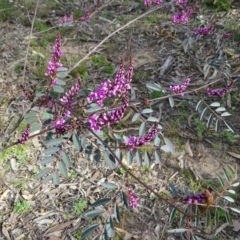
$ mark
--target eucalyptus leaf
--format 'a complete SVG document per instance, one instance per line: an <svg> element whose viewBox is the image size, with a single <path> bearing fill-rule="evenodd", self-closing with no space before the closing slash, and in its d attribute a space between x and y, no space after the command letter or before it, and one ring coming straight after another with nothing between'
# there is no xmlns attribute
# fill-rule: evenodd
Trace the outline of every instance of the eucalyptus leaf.
<svg viewBox="0 0 240 240"><path fill-rule="evenodd" d="M231 210L240 214L240 209L230 207Z"/></svg>
<svg viewBox="0 0 240 240"><path fill-rule="evenodd" d="M220 131L220 121L221 120L217 119L215 125L215 131L218 132Z"/></svg>
<svg viewBox="0 0 240 240"><path fill-rule="evenodd" d="M159 152L155 150L154 153L154 155L156 162L160 164L161 162L161 156Z"/></svg>
<svg viewBox="0 0 240 240"><path fill-rule="evenodd" d="M177 228L179 229L175 229L167 230L168 233L182 233L187 231L189 229L181 228Z"/></svg>
<svg viewBox="0 0 240 240"><path fill-rule="evenodd" d="M176 215L177 209L175 208L173 208L170 214L169 221L171 223L172 223Z"/></svg>
<svg viewBox="0 0 240 240"><path fill-rule="evenodd" d="M122 199L123 205L128 208L129 204L128 206L128 201L125 193L122 191L121 197Z"/></svg>

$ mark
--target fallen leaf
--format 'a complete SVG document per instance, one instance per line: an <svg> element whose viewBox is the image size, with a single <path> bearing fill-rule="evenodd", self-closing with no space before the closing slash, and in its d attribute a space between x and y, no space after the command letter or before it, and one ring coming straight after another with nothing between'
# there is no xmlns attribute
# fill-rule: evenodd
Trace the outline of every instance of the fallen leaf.
<svg viewBox="0 0 240 240"><path fill-rule="evenodd" d="M240 159L240 155L232 152L227 152L228 154L238 159Z"/></svg>

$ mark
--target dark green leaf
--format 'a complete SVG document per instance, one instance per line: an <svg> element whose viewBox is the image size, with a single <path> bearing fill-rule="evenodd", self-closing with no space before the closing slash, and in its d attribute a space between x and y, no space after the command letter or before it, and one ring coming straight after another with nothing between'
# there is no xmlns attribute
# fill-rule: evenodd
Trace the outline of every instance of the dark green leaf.
<svg viewBox="0 0 240 240"><path fill-rule="evenodd" d="M57 171L56 170L53 174L53 182L55 187L58 187L60 182L59 177L59 175Z"/></svg>
<svg viewBox="0 0 240 240"><path fill-rule="evenodd" d="M197 104L196 109L197 112L200 108L203 102L201 99Z"/></svg>
<svg viewBox="0 0 240 240"><path fill-rule="evenodd" d="M218 208L215 208L215 227L218 227L219 223L219 212Z"/></svg>
<svg viewBox="0 0 240 240"><path fill-rule="evenodd" d="M228 196L223 196L224 199L230 202L234 203L235 202L234 199Z"/></svg>
<svg viewBox="0 0 240 240"><path fill-rule="evenodd" d="M88 212L84 214L84 217L88 219L88 218L92 218L100 215L105 212L103 211L105 210L97 209L95 210L93 210Z"/></svg>
<svg viewBox="0 0 240 240"><path fill-rule="evenodd" d="M154 145L157 147L161 146L160 145L160 138L157 136L156 136L154 141Z"/></svg>
<svg viewBox="0 0 240 240"><path fill-rule="evenodd" d="M87 141L86 137L82 137L81 140L81 147L84 149L86 145Z"/></svg>
<svg viewBox="0 0 240 240"><path fill-rule="evenodd" d="M62 143L64 140L63 138L57 138L49 140L46 144L48 146L58 145Z"/></svg>
<svg viewBox="0 0 240 240"><path fill-rule="evenodd" d="M208 108L206 107L201 114L200 119L201 122L205 117L208 111Z"/></svg>
<svg viewBox="0 0 240 240"><path fill-rule="evenodd" d="M82 150L81 143L77 134L75 132L72 136L73 141L74 145L78 151L81 151Z"/></svg>
<svg viewBox="0 0 240 240"><path fill-rule="evenodd" d="M146 128L146 123L144 122L142 123L141 124L139 130L139 136L143 136L145 132Z"/></svg>
<svg viewBox="0 0 240 240"><path fill-rule="evenodd" d="M125 193L122 191L121 197L122 199L123 205L128 208L128 201Z"/></svg>
<svg viewBox="0 0 240 240"><path fill-rule="evenodd" d="M43 184L47 184L51 179L52 181L53 175L51 174L49 175L43 180Z"/></svg>
<svg viewBox="0 0 240 240"><path fill-rule="evenodd" d="M63 93L64 91L65 90L61 87L57 85L53 85L53 87L52 87L55 92L59 93Z"/></svg>
<svg viewBox="0 0 240 240"><path fill-rule="evenodd" d="M127 153L127 165L130 166L132 164L133 158L132 154L129 150Z"/></svg>
<svg viewBox="0 0 240 240"><path fill-rule="evenodd" d="M226 210L225 212L225 217L229 225L233 224L232 223L231 219L228 212Z"/></svg>
<svg viewBox="0 0 240 240"><path fill-rule="evenodd" d="M157 91L161 91L162 90L160 85L155 83L147 83L146 85L148 89L151 89Z"/></svg>
<svg viewBox="0 0 240 240"><path fill-rule="evenodd" d="M44 155L50 155L59 151L61 149L58 147L51 147L53 148L49 148L44 151Z"/></svg>
<svg viewBox="0 0 240 240"><path fill-rule="evenodd" d="M104 199L100 199L95 202L92 204L91 203L91 207L96 207L107 204L110 200L111 202L111 198L102 198Z"/></svg>
<svg viewBox="0 0 240 240"><path fill-rule="evenodd" d="M110 168L113 169L116 167L116 163L114 158L110 152L106 150L105 149L104 156L105 161Z"/></svg>
<svg viewBox="0 0 240 240"><path fill-rule="evenodd" d="M113 183L109 182L105 182L101 183L101 187L102 186L106 188L113 189L117 188L117 185Z"/></svg>
<svg viewBox="0 0 240 240"><path fill-rule="evenodd" d="M209 128L211 125L213 120L213 116L215 115L211 114L210 115L208 118L208 120L206 126L207 124L207 128Z"/></svg>
<svg viewBox="0 0 240 240"><path fill-rule="evenodd" d="M121 150L119 148L117 149L116 149L115 153L117 157L120 161L122 161L122 157L123 157ZM118 161L116 161L116 164L118 164Z"/></svg>
<svg viewBox="0 0 240 240"><path fill-rule="evenodd" d="M185 214L182 214L182 216L180 220L180 224L181 226L184 222L186 218L186 216L188 213L189 206L186 206L186 207L184 211Z"/></svg>
<svg viewBox="0 0 240 240"><path fill-rule="evenodd" d="M154 117L150 117L146 120L152 122L158 122L160 121L156 118Z"/></svg>
<svg viewBox="0 0 240 240"><path fill-rule="evenodd" d="M38 131L42 129L42 124L40 123L34 122L36 123L31 124L31 130L29 131L33 132Z"/></svg>
<svg viewBox="0 0 240 240"><path fill-rule="evenodd" d="M93 145L91 143L86 147L85 152L85 158L88 159L89 159L92 153Z"/></svg>
<svg viewBox="0 0 240 240"><path fill-rule="evenodd" d="M111 216L109 216L107 220L107 222L105 226L107 233L107 234L109 238L113 238L114 236L114 228Z"/></svg>
<svg viewBox="0 0 240 240"><path fill-rule="evenodd" d="M39 172L36 177L39 178L43 177L44 176L49 173L49 172L53 169L48 167L44 169Z"/></svg>
<svg viewBox="0 0 240 240"><path fill-rule="evenodd" d="M82 235L83 240L85 238L90 234L96 229L98 228L99 224L94 224L90 226L83 230Z"/></svg>
<svg viewBox="0 0 240 240"><path fill-rule="evenodd" d="M135 113L133 117L132 118L132 122L134 122L140 118L138 117L142 116L138 113Z"/></svg>
<svg viewBox="0 0 240 240"><path fill-rule="evenodd" d="M222 187L226 186L225 185L225 184L221 176L219 175L218 174L218 179Z"/></svg>
<svg viewBox="0 0 240 240"><path fill-rule="evenodd" d="M228 182L229 180L230 182L231 178L228 171L226 170L228 169L223 168L224 174L225 177Z"/></svg>
<svg viewBox="0 0 240 240"><path fill-rule="evenodd" d="M173 184L169 183L169 187L173 196L173 197L177 197L177 190L174 186Z"/></svg>
<svg viewBox="0 0 240 240"><path fill-rule="evenodd" d="M217 119L215 125L215 131L218 132L220 131L220 121L221 120Z"/></svg>
<svg viewBox="0 0 240 240"><path fill-rule="evenodd" d="M157 163L161 163L161 157L160 153L156 150L154 152L154 156Z"/></svg>
<svg viewBox="0 0 240 240"><path fill-rule="evenodd" d="M225 121L224 122L225 124L232 133L234 133L235 132L233 127L229 122Z"/></svg>
<svg viewBox="0 0 240 240"><path fill-rule="evenodd" d="M68 176L67 171L67 169L64 163L65 162L60 161L59 164L59 170L61 174L65 177L67 177Z"/></svg>
<svg viewBox="0 0 240 240"><path fill-rule="evenodd" d="M25 119L25 121L27 124L31 124L30 125L34 123L38 123L38 119L35 115L34 117L32 117Z"/></svg>
<svg viewBox="0 0 240 240"><path fill-rule="evenodd" d="M211 214L209 210L209 208L206 213L206 227L210 226L211 220Z"/></svg>
<svg viewBox="0 0 240 240"><path fill-rule="evenodd" d="M120 223L120 214L119 209L117 204L115 204L114 207L114 215L117 222Z"/></svg>
<svg viewBox="0 0 240 240"><path fill-rule="evenodd" d="M44 158L40 161L41 166L42 165L44 165L52 162L57 158L53 156L49 156Z"/></svg>
<svg viewBox="0 0 240 240"><path fill-rule="evenodd" d="M142 165L142 158L140 153L137 149L136 154L136 160L139 167L143 166Z"/></svg>
<svg viewBox="0 0 240 240"><path fill-rule="evenodd" d="M171 224L172 223L176 215L177 209L175 208L173 208L170 214L169 220Z"/></svg>
<svg viewBox="0 0 240 240"><path fill-rule="evenodd" d="M93 157L94 163L97 165L99 162L101 158L101 153L99 149L96 149L94 152Z"/></svg>
<svg viewBox="0 0 240 240"><path fill-rule="evenodd" d="M66 85L66 82L60 79L57 79L57 84L60 85Z"/></svg>
<svg viewBox="0 0 240 240"><path fill-rule="evenodd" d="M150 166L151 164L151 158L149 153L147 152L145 152L144 157L144 161L146 165Z"/></svg>
<svg viewBox="0 0 240 240"><path fill-rule="evenodd" d="M24 119L35 117L36 117L36 114L38 114L34 111L30 111L30 112L24 115Z"/></svg>
<svg viewBox="0 0 240 240"><path fill-rule="evenodd" d="M64 152L62 155L62 159L66 166L67 167L69 168L71 165L70 159L68 155Z"/></svg>
<svg viewBox="0 0 240 240"><path fill-rule="evenodd" d="M199 220L200 222L199 214L200 214L198 206L196 204L195 215L196 215L195 220L195 225L196 227L199 226Z"/></svg>
<svg viewBox="0 0 240 240"><path fill-rule="evenodd" d="M38 91L40 92L36 92L36 97L41 97L46 95L47 94L43 91Z"/></svg>

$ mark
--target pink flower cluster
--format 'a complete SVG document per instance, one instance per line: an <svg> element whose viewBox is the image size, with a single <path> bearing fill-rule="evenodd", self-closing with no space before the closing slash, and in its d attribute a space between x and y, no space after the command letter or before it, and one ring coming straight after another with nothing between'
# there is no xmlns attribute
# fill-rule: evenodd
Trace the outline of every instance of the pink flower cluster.
<svg viewBox="0 0 240 240"><path fill-rule="evenodd" d="M206 35L213 30L214 26L213 25L209 27L200 27L195 29L194 31L195 35Z"/></svg>
<svg viewBox="0 0 240 240"><path fill-rule="evenodd" d="M22 144L26 142L29 138L30 134L30 125L27 125L27 127L23 133L22 132L21 137L22 138L18 139L18 144Z"/></svg>
<svg viewBox="0 0 240 240"><path fill-rule="evenodd" d="M150 141L154 138L155 138L158 132L158 125L159 124L155 123L150 132L144 135L145 136L137 137L133 136L129 137L128 141L125 142L124 145L126 147L131 151L132 151L138 147L143 145Z"/></svg>
<svg viewBox="0 0 240 240"><path fill-rule="evenodd" d="M176 4L179 5L186 5L188 2L188 0L176 0Z"/></svg>
<svg viewBox="0 0 240 240"><path fill-rule="evenodd" d="M175 93L180 93L181 96L185 95L183 93L189 84L190 82L190 78L187 78L182 85L170 86L170 89Z"/></svg>
<svg viewBox="0 0 240 240"><path fill-rule="evenodd" d="M220 97L224 95L232 89L234 83L232 80L231 84L229 84L226 88L220 89L215 89L207 88L207 91L208 95L215 95Z"/></svg>
<svg viewBox="0 0 240 240"><path fill-rule="evenodd" d="M54 127L56 131L56 133L60 134L64 134L66 132L66 128L65 123L66 122L65 118L62 117L62 118L57 119L54 123Z"/></svg>
<svg viewBox="0 0 240 240"><path fill-rule="evenodd" d="M177 13L173 16L172 21L175 23L183 23L188 22L189 18L194 12L192 8L188 6L187 5L186 10L182 10L181 12Z"/></svg>
<svg viewBox="0 0 240 240"><path fill-rule="evenodd" d="M81 21L87 21L90 17L90 11L87 7L85 10L85 15L80 18Z"/></svg>
<svg viewBox="0 0 240 240"><path fill-rule="evenodd" d="M61 39L59 33L56 38L56 39L55 43L53 47L52 58L48 62L47 73L46 71L45 75L51 78L51 82L50 85L56 85L57 83L56 77L57 73L57 69L63 65L60 63L60 59L62 55L61 46Z"/></svg>
<svg viewBox="0 0 240 240"><path fill-rule="evenodd" d="M163 0L153 0L155 1L151 0L144 0L144 5L146 6L150 6L155 3L155 4L159 5L159 4L163 3Z"/></svg>
<svg viewBox="0 0 240 240"><path fill-rule="evenodd" d="M195 204L202 203L206 203L207 199L205 191L204 193L196 194L187 196L184 200L185 204Z"/></svg>
<svg viewBox="0 0 240 240"><path fill-rule="evenodd" d="M131 208L134 208L138 206L139 205L139 201L136 196L136 194L132 191L134 190L129 189L128 192L128 203Z"/></svg>
<svg viewBox="0 0 240 240"><path fill-rule="evenodd" d="M101 83L100 87L89 95L87 99L91 102L96 102L99 106L103 106L103 100L111 97L116 96L120 97L124 95L129 88L130 90L130 83L132 80L133 69L132 60L130 60L129 67L125 75L124 74L124 62L122 59L121 63L120 68L116 74L113 82L112 83L109 79L105 82Z"/></svg>
<svg viewBox="0 0 240 240"><path fill-rule="evenodd" d="M73 22L73 13L71 13L71 14L68 18L66 15L62 18L61 18L59 22L61 23L59 24L64 24Z"/></svg>
<svg viewBox="0 0 240 240"><path fill-rule="evenodd" d="M229 31L231 32L227 32L223 34L224 39L225 38L229 38L233 36L234 32L235 31Z"/></svg>
<svg viewBox="0 0 240 240"><path fill-rule="evenodd" d="M105 126L109 126L109 125L114 123L118 123L121 118L123 117L126 110L128 106L129 102L129 98L126 96L123 100L123 102L120 108L118 108L108 113L103 113L99 115L95 114L94 114L90 117L88 121L89 121L92 130L100 131L101 127Z"/></svg>

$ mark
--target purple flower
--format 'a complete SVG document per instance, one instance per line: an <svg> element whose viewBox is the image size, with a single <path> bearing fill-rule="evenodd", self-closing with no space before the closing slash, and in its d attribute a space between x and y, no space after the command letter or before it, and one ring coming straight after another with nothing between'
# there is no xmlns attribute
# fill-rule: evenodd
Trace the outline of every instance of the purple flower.
<svg viewBox="0 0 240 240"><path fill-rule="evenodd" d="M170 89L175 93L181 93L179 94L183 96L184 95L183 93L189 84L190 82L190 78L187 78L182 85L170 86Z"/></svg>
<svg viewBox="0 0 240 240"><path fill-rule="evenodd" d="M176 0L176 4L179 5L186 5L188 2L188 0Z"/></svg>
<svg viewBox="0 0 240 240"><path fill-rule="evenodd" d="M60 24L70 23L73 22L73 13L71 13L71 14L68 18L66 15L62 18L61 18L59 22L60 22Z"/></svg>
<svg viewBox="0 0 240 240"><path fill-rule="evenodd" d="M139 201L136 196L137 195L133 192L134 191L129 189L128 192L128 203L131 208L134 208L138 206L139 205Z"/></svg>
<svg viewBox="0 0 240 240"><path fill-rule="evenodd" d="M85 10L85 15L80 18L81 21L87 21L90 17L90 11L87 7Z"/></svg>
<svg viewBox="0 0 240 240"><path fill-rule="evenodd" d="M144 5L146 6L150 6L155 3L155 4L159 5L163 3L163 0L158 0L152 1L154 0L144 0Z"/></svg>
<svg viewBox="0 0 240 240"><path fill-rule="evenodd" d="M188 21L189 19L189 14L187 12L181 11L183 12L180 12L174 15L172 19L173 22L176 23L183 23Z"/></svg>
<svg viewBox="0 0 240 240"><path fill-rule="evenodd" d="M231 32L227 32L223 34L224 39L225 38L229 38L233 36L234 32L235 31L229 31Z"/></svg>
<svg viewBox="0 0 240 240"><path fill-rule="evenodd" d="M81 84L80 80L81 81L80 77L78 77L77 82L74 87L73 85L70 90L66 93L65 94L61 99L60 97L60 101L62 104L63 105L68 108L72 108L73 106L74 97L79 93Z"/></svg>
<svg viewBox="0 0 240 240"><path fill-rule="evenodd" d="M64 134L66 131L65 122L67 121L63 118L58 118L60 119L55 120L54 125L54 127L56 131L56 133L60 134Z"/></svg>
<svg viewBox="0 0 240 240"><path fill-rule="evenodd" d="M184 203L187 204L193 204L204 203L202 204L206 203L207 199L206 193L204 192L205 193L196 194L187 196L184 200Z"/></svg>
<svg viewBox="0 0 240 240"><path fill-rule="evenodd" d="M99 106L103 106L103 100L111 97L116 96L120 97L124 95L129 88L130 90L130 83L132 80L133 69L132 60L130 59L129 67L124 77L124 62L122 59L120 66L120 68L116 74L114 79L112 83L110 80L108 80L102 83L101 84L99 88L93 92L91 92L87 99L91 102L96 102Z"/></svg>
<svg viewBox="0 0 240 240"><path fill-rule="evenodd" d="M128 141L125 142L124 145L126 147L131 151L137 148L138 147L143 145L152 140L157 135L158 131L158 125L159 124L155 123L150 132L144 135L145 136L137 137L133 136L129 137Z"/></svg>
<svg viewBox="0 0 240 240"><path fill-rule="evenodd" d="M26 129L25 130L21 135L21 137L22 138L18 139L18 144L22 144L26 142L29 138L30 132L30 125L28 124Z"/></svg>
<svg viewBox="0 0 240 240"><path fill-rule="evenodd" d="M208 95L215 95L220 97L224 95L232 89L234 83L232 80L231 84L222 89L215 89L207 88L207 91Z"/></svg>
<svg viewBox="0 0 240 240"><path fill-rule="evenodd" d="M63 65L60 63L60 59L62 55L61 46L61 39L59 33L56 38L56 39L55 43L53 47L52 58L48 62L47 72L44 74L52 79L51 80L50 86L57 84L56 76L57 72L57 69Z"/></svg>
<svg viewBox="0 0 240 240"><path fill-rule="evenodd" d="M123 101L123 103L120 108L118 108L108 113L103 113L99 115L95 114L92 115L88 120L91 126L91 129L94 130L98 131L102 128L100 127L108 126L111 124L118 123L121 118L123 117L126 110L127 109L129 100L128 97L125 97Z"/></svg>
<svg viewBox="0 0 240 240"><path fill-rule="evenodd" d="M194 31L195 35L206 35L211 31L213 31L211 30L215 27L213 25L209 27L200 27L195 29Z"/></svg>

